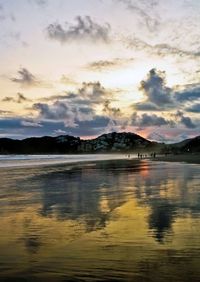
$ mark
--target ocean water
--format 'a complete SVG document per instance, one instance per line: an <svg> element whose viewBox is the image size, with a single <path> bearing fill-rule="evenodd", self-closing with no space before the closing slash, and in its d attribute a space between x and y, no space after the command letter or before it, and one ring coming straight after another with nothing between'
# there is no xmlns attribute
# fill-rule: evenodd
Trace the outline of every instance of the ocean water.
<svg viewBox="0 0 200 282"><path fill-rule="evenodd" d="M73 155L67 154L63 155L59 154L61 155L0 155L0 167L12 167L27 166L46 165L59 164L72 163L90 161L103 160L126 159L128 155L124 154L77 154ZM136 158L136 155L132 154L129 156L132 158Z"/></svg>
<svg viewBox="0 0 200 282"><path fill-rule="evenodd" d="M95 162L90 162L71 165L67 164L47 166L0 167L0 281L145 281L160 282L165 281L198 282L200 274L200 166L191 164L127 160Z"/></svg>

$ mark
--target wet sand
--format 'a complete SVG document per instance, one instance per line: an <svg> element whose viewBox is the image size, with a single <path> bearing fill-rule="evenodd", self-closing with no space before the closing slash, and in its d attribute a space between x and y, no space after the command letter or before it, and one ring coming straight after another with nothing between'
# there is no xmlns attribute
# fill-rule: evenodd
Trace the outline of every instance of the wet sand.
<svg viewBox="0 0 200 282"><path fill-rule="evenodd" d="M159 282L176 281L180 282L199 281L200 273L199 265L200 261L200 239L199 235L200 229L200 192L199 188L200 178L200 166L191 164L151 161L147 159L133 159L101 161L43 166L0 168L0 281L20 281L29 282L49 281L53 282L80 281L116 281Z"/></svg>
<svg viewBox="0 0 200 282"><path fill-rule="evenodd" d="M159 155L155 158L150 160L156 161L160 161L175 162L180 162L195 164L200 164L200 154L198 153L194 154L188 154L172 155L168 155L166 156L162 155L162 156Z"/></svg>

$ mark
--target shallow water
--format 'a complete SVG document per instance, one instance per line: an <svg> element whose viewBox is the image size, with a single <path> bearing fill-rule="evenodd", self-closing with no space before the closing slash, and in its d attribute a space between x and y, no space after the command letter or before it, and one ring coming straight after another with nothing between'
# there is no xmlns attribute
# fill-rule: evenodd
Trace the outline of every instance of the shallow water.
<svg viewBox="0 0 200 282"><path fill-rule="evenodd" d="M200 165L142 161L122 161L108 161L75 165L74 168L65 165L46 167L0 168L0 281L6 281L156 281L199 281L200 271Z"/></svg>

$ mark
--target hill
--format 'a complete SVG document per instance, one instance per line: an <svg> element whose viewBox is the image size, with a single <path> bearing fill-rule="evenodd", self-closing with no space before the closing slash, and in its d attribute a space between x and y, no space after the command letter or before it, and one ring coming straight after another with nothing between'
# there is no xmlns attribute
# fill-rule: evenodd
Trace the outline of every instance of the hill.
<svg viewBox="0 0 200 282"><path fill-rule="evenodd" d="M188 139L178 143L167 145L163 143L158 143L150 141L136 134L129 132L124 132L120 133L112 132L113 133L104 134L94 139L86 140L81 139L77 137L67 135L63 135L56 137L47 136L41 137L36 137L28 138L21 140L15 140L7 138L0 138L0 154L63 154L90 153L99 153L132 152L152 152L154 151L164 153L183 153L187 152L189 153L200 152L200 136L196 137L192 139Z"/></svg>
<svg viewBox="0 0 200 282"><path fill-rule="evenodd" d="M37 137L20 140L16 140L5 138L0 138L0 153L3 154L49 154L82 153L114 152L126 152L140 149L141 150L146 149L152 145L152 142L136 134L132 133L125 133L127 132L120 133L112 132L114 133L104 134L94 139L87 140L83 140L78 137L68 136L70 135L64 135L56 137L52 137L48 136L35 138Z"/></svg>

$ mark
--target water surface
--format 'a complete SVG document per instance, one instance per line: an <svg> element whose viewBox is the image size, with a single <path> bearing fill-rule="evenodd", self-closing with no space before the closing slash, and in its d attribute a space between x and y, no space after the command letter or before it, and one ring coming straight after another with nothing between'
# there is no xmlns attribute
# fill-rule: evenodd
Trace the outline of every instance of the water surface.
<svg viewBox="0 0 200 282"><path fill-rule="evenodd" d="M6 281L160 281L199 281L200 269L200 165L186 164L128 160L119 161L89 162L84 164L52 166L46 167L0 168L0 281Z"/></svg>

